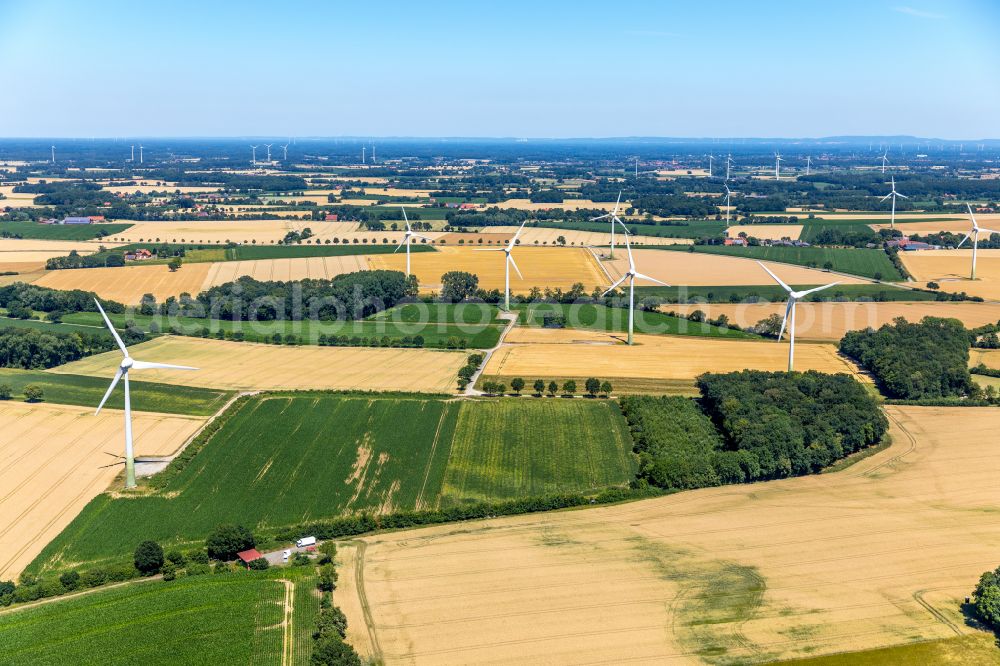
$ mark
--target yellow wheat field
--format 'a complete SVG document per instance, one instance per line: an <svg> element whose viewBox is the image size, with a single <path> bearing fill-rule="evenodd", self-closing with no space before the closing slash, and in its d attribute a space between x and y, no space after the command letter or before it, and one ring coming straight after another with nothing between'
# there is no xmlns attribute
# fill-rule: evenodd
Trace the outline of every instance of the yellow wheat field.
<svg viewBox="0 0 1000 666"><path fill-rule="evenodd" d="M979 250L977 260L977 277L975 281L970 280L972 251L964 249L957 250L935 250L899 253L904 265L917 282L937 281L941 290L954 293L961 292L991 300L1000 299L1000 250Z"/></svg>
<svg viewBox="0 0 1000 666"><path fill-rule="evenodd" d="M800 236L804 225L782 224L774 224L770 225L762 224L750 224L746 225L736 225L730 226L727 230L728 237L736 238L741 232L745 232L748 236L763 239L779 240L786 238L793 240L797 240Z"/></svg>
<svg viewBox="0 0 1000 666"><path fill-rule="evenodd" d="M0 209L8 207L13 208L24 208L37 207L34 203L34 199L37 194L33 193L18 193L13 191L14 186L0 186L0 194L6 195L4 199L0 199Z"/></svg>
<svg viewBox="0 0 1000 666"><path fill-rule="evenodd" d="M34 285L61 290L80 289L97 293L100 297L131 305L138 304L144 294L151 293L160 303L170 296L178 296L183 293L195 295L202 289L212 265L208 263L191 263L183 265L178 271L171 272L166 265L140 265L110 268L73 269L50 271L35 281Z"/></svg>
<svg viewBox="0 0 1000 666"><path fill-rule="evenodd" d="M634 249L633 254L638 271L672 285L759 285L776 284L770 276L752 259L740 257L673 251ZM788 284L796 285L803 284L817 285L837 281L846 284L867 282L858 278L830 274L821 270L770 262L761 262ZM628 268L628 262L624 254L616 254L616 261L603 264L616 281Z"/></svg>
<svg viewBox="0 0 1000 666"><path fill-rule="evenodd" d="M1000 350L974 349L970 349L970 366L975 366L981 364L987 365L987 367L1000 370Z"/></svg>
<svg viewBox="0 0 1000 666"><path fill-rule="evenodd" d="M118 463L124 451L123 412L108 409L95 417L93 408L5 401L0 403L0 428L5 434L0 440L0 469L5 480L0 495L0 579L13 579L79 512L91 499L101 493L123 469ZM197 417L140 413L133 414L136 455L169 455L190 437L206 419Z"/></svg>
<svg viewBox="0 0 1000 666"><path fill-rule="evenodd" d="M585 199L566 199L561 203L532 202L528 199L509 199L495 205L500 208L524 210L544 210L558 208L566 210L597 209L610 211L614 209L616 202L596 202ZM631 204L623 200L620 205L620 211L628 208Z"/></svg>
<svg viewBox="0 0 1000 666"><path fill-rule="evenodd" d="M519 328L509 333L504 345L493 354L483 373L505 377L541 378L552 377L594 377L636 380L660 380L666 385L691 385L697 376L706 372L726 372L747 369L778 371L787 369L788 344L774 341L740 341L681 336L636 335L634 346L620 344L623 335L565 329L544 330ZM797 370L812 369L830 373L844 372L857 375L857 369L837 353L836 346L828 344L796 344L795 365Z"/></svg>
<svg viewBox="0 0 1000 666"><path fill-rule="evenodd" d="M840 472L746 485L709 488L616 506L494 519L370 536L361 540L351 569L363 568L363 575L341 577L335 596L348 615L348 640L366 656L391 664L578 664L582 663L717 664L756 663L887 646L974 633L959 610L982 572L996 567L1000 540L1000 523L983 518L996 510L995 480L1000 473L1000 450L984 444L983 433L1000 428L1000 408L887 407L892 423L893 446ZM360 610L370 610L370 625Z"/></svg>
<svg viewBox="0 0 1000 666"><path fill-rule="evenodd" d="M329 222L308 220L274 219L270 220L200 221L137 222L129 228L111 237L112 241L132 243L149 242L223 244L227 242L242 243L271 244L283 239L288 232L295 231L300 232L308 226L319 240L342 236L347 232L357 230L357 224L348 222Z"/></svg>
<svg viewBox="0 0 1000 666"><path fill-rule="evenodd" d="M588 291L594 287L605 283L606 279L592 255L583 248L540 248L520 245L512 253L524 279L511 269L511 292L526 293L533 287L546 287L567 289L577 282L583 283ZM480 251L476 248L444 246L434 253L411 254L411 269L417 277L422 291L436 291L440 289L442 274L451 271L466 271L478 275L480 288L504 290L504 253L500 251ZM369 255L372 268L405 271L405 254L400 252L395 254Z"/></svg>
<svg viewBox="0 0 1000 666"><path fill-rule="evenodd" d="M292 389L319 389L434 392L451 392L454 388L458 369L466 363L466 353L419 349L351 348L270 345L166 336L132 347L129 352L141 360L180 363L200 368L198 372L157 370L143 371L143 380L182 385L241 390ZM98 355L55 368L51 372L104 376L111 376L120 361L120 354L116 352Z"/></svg>
<svg viewBox="0 0 1000 666"><path fill-rule="evenodd" d="M968 329L1000 321L1000 304L987 303L922 301L918 302L836 302L822 303L802 302L797 305L796 326L797 337L808 339L839 340L847 331L864 329L868 327L877 328L900 317L916 323L926 316L960 319ZM661 307L661 311L688 314L699 309L713 320L724 314L731 322L743 327L751 326L772 314L784 315L785 302L779 303L667 305Z"/></svg>
<svg viewBox="0 0 1000 666"><path fill-rule="evenodd" d="M610 244L610 232L604 233L553 228L533 227L525 227L519 239L519 244L527 246L545 244L550 245L557 245L557 239L561 236L565 238L567 245L586 246L601 246ZM692 239L667 238L651 236L636 235L629 238L633 245L653 245L692 244ZM517 232L518 226L498 226L486 228L491 232L511 237ZM616 232L616 245L620 240L620 236Z"/></svg>
<svg viewBox="0 0 1000 666"><path fill-rule="evenodd" d="M233 281L240 277L247 276L263 281L284 281L308 279L329 279L340 274L368 270L368 257L364 255L349 255L345 256L319 257L288 259L250 260L212 263L202 287L203 289Z"/></svg>

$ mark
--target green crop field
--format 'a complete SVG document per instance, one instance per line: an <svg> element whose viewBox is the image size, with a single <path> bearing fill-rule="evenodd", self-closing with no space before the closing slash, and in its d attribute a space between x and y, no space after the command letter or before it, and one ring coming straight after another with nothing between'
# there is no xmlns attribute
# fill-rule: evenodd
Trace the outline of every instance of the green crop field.
<svg viewBox="0 0 1000 666"><path fill-rule="evenodd" d="M58 240L88 240L98 238L102 232L106 235L112 235L120 233L132 226L132 223L122 224L109 224L65 225L52 224L47 225L26 221L6 221L0 223L0 233L6 233L16 237L27 239Z"/></svg>
<svg viewBox="0 0 1000 666"><path fill-rule="evenodd" d="M126 498L99 495L42 553L30 569L57 569L65 564L123 557L145 538L167 544L199 542L220 522L238 522L260 531L363 510L378 512L440 506L447 476L447 504L476 499L521 496L551 489L568 491L623 484L631 478L630 438L615 404L597 400L565 400L507 399L498 401L452 402L438 398L315 393L306 395L271 394L245 398L223 417L225 422L194 455L176 461L139 496ZM491 424L506 431L489 438L481 432Z"/></svg>
<svg viewBox="0 0 1000 666"><path fill-rule="evenodd" d="M879 274L883 280L904 280L882 249L864 249L815 247L755 246L747 247L712 245L696 245L692 246L696 252L733 256L822 268L829 261L832 265L832 270L875 279ZM664 250L681 249L671 246L663 246ZM683 251L690 251L685 246Z"/></svg>
<svg viewBox="0 0 1000 666"><path fill-rule="evenodd" d="M788 661L774 662L772 666L853 666L925 666L935 664L975 664L979 666L1000 666L1000 652L997 648L996 638L991 632L981 631L974 634L937 640L905 644L857 652L847 652Z"/></svg>
<svg viewBox="0 0 1000 666"><path fill-rule="evenodd" d="M284 341L291 334L299 344L318 344L321 336L345 336L350 339L358 338L357 345L364 338L400 342L418 335L423 337L425 348L446 345L450 339L464 342L466 348L487 349L496 345L503 326L496 320L497 308L483 304L433 304L415 303L390 309L365 320L335 321L310 320L294 321L285 320L248 322L158 315L118 314L108 315L114 325L121 330L129 322L148 334L155 328L159 333L175 330L183 335L202 336L206 328L210 337L215 337L217 332L241 332L247 342L272 342L274 334L279 334ZM102 324L99 313L82 312L64 315L63 322L81 326L96 327Z"/></svg>
<svg viewBox="0 0 1000 666"><path fill-rule="evenodd" d="M626 226L632 234L665 238L693 238L712 237L721 235L726 228L724 222L708 221L679 224L637 224L625 221ZM574 221L543 223L531 226L549 228L609 233L610 226L604 222Z"/></svg>
<svg viewBox="0 0 1000 666"><path fill-rule="evenodd" d="M564 317L566 328L584 328L615 332L627 332L628 308L609 308L602 305L541 303L517 307L520 312L519 323L525 325L542 326L544 314L553 314ZM692 326L690 321L655 311L642 311L636 310L634 328L637 333L655 334L694 335L709 337L749 338L757 336L733 329L707 325Z"/></svg>
<svg viewBox="0 0 1000 666"><path fill-rule="evenodd" d="M172 582L153 581L139 582L0 613L0 662L7 664L165 664L282 664L284 585L279 581L248 573L184 577Z"/></svg>
<svg viewBox="0 0 1000 666"><path fill-rule="evenodd" d="M684 286L676 287L642 286L636 288L636 299L652 296L663 299L667 303L703 302L710 303L737 303L759 301L783 301L787 299L786 293L778 284L769 285L719 286ZM808 300L813 301L839 300L852 301L921 301L936 300L936 293L924 290L908 289L885 284L844 284L810 296ZM800 290L818 286L819 285L790 285L795 289Z"/></svg>
<svg viewBox="0 0 1000 666"><path fill-rule="evenodd" d="M634 476L631 452L631 439L617 403L603 400L504 399L463 405L459 413L442 491L442 503L508 498L596 488L627 484Z"/></svg>
<svg viewBox="0 0 1000 666"><path fill-rule="evenodd" d="M96 325L84 324L60 323L55 323L33 319L18 319L7 317L0 317L0 329L11 328L27 328L56 333L83 333L93 335L110 335L106 328L100 328Z"/></svg>
<svg viewBox="0 0 1000 666"><path fill-rule="evenodd" d="M59 374L36 370L24 370L9 368L0 368L0 384L11 386L14 397L22 395L25 386L33 384L43 388L45 402L83 406L96 408L111 381L113 374L105 378L66 374ZM214 415L228 400L233 393L219 390L163 384L130 379L133 410L140 411L205 416ZM123 389L119 387L108 400L106 407L112 409L124 409Z"/></svg>

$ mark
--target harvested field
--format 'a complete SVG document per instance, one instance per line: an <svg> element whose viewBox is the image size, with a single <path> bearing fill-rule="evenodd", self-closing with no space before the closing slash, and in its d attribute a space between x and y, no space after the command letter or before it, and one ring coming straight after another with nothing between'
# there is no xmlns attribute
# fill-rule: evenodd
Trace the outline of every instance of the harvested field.
<svg viewBox="0 0 1000 666"><path fill-rule="evenodd" d="M601 246L610 244L610 232L604 233L544 227L525 227L518 244L528 246L538 244L557 245L557 239L561 236L565 238L567 245L588 246ZM690 244L693 240L650 236L636 235L631 237L632 245ZM489 232L505 234L511 238L517 230L517 226L498 226L487 228ZM616 244L620 242L620 235L616 233Z"/></svg>
<svg viewBox="0 0 1000 666"><path fill-rule="evenodd" d="M108 268L73 269L50 271L33 283L38 286L62 290L81 289L96 292L99 296L129 305L138 304L144 294L152 293L160 303L170 296L178 296L185 292L195 295L201 290L213 265L209 263L189 263L172 273L166 265L144 265Z"/></svg>
<svg viewBox="0 0 1000 666"><path fill-rule="evenodd" d="M967 248L957 250L932 250L912 252L902 252L900 256L906 268L918 282L937 281L941 290L954 293L963 292L990 300L1000 300L1000 250L979 250L977 258L977 281L970 280L972 250Z"/></svg>
<svg viewBox="0 0 1000 666"><path fill-rule="evenodd" d="M300 231L306 227L310 228L319 240L342 235L357 228L357 224L348 222L330 222L281 219L267 220L213 221L138 222L123 232L112 235L110 240L131 243L156 241L175 243L200 243L223 244L229 241L237 243L275 243L291 231Z"/></svg>
<svg viewBox="0 0 1000 666"><path fill-rule="evenodd" d="M363 575L340 581L338 600L356 592L360 579L380 653L367 653L389 664L521 663L536 660L552 664L641 662L683 664L755 663L904 644L978 633L967 625L959 607L983 571L994 568L1000 541L1000 524L983 517L995 510L994 481L1000 470L1000 453L982 447L982 431L1000 427L1000 408L891 407L893 446L840 472L753 484L702 489L618 506L513 517L370 536L359 551ZM366 624L355 603L343 603L351 628L363 632Z"/></svg>
<svg viewBox="0 0 1000 666"><path fill-rule="evenodd" d="M894 228L906 235L925 235L943 231L963 235L969 231L971 226L968 219L957 219L945 221L929 222L908 221L900 222L897 217L897 222ZM883 224L875 224L869 225L873 230L889 229L890 225L887 223ZM981 221L985 227L986 222Z"/></svg>
<svg viewBox="0 0 1000 666"><path fill-rule="evenodd" d="M540 248L520 246L512 253L525 279L519 278L517 272L511 270L511 292L526 293L533 287L569 289L576 282L582 282L587 290L606 283L606 278L591 254L583 248ZM478 275L480 288L504 290L504 256L502 252L486 252L467 247L438 247L439 253L411 255L411 267L419 282L421 291L438 291L441 285L440 276L449 271L467 271ZM405 255L401 252L394 255L374 255L369 258L372 268L405 271Z"/></svg>
<svg viewBox="0 0 1000 666"><path fill-rule="evenodd" d="M164 336L130 348L130 353L143 361L182 363L200 368L199 372L156 370L143 371L143 380L181 385L243 390L266 389L319 389L432 392L453 392L458 369L466 362L466 353L412 349L288 346ZM121 355L116 351L90 357L52 369L53 372L112 377Z"/></svg>
<svg viewBox="0 0 1000 666"><path fill-rule="evenodd" d="M0 242L0 260L8 253L37 252L67 254L74 250L81 254L96 253L101 245L110 248L118 247L118 244L101 241L78 241L58 240L2 238Z"/></svg>
<svg viewBox="0 0 1000 666"><path fill-rule="evenodd" d="M728 228L727 232L729 237L737 237L741 232L745 232L748 236L763 239L779 240L785 238L796 240L800 237L804 225L782 224L774 224L770 225L762 224L750 224L748 225L733 225Z"/></svg>
<svg viewBox="0 0 1000 666"><path fill-rule="evenodd" d="M596 202L585 199L566 199L561 203L550 203L544 202L534 203L527 199L509 199L495 205L502 209L535 210L560 209L568 210L589 209L597 209L610 211L614 209L616 202ZM631 205L623 199L619 208L623 210Z"/></svg>
<svg viewBox="0 0 1000 666"><path fill-rule="evenodd" d="M271 259L236 261L213 263L205 279L202 289L233 281L242 276L249 276L255 279L265 281L271 280L282 281L309 279L329 279L340 274L368 270L368 258L364 255L350 255L348 256L314 257L297 259Z"/></svg>
<svg viewBox="0 0 1000 666"><path fill-rule="evenodd" d="M638 271L672 285L694 284L701 285L764 285L775 284L772 278L753 260L748 258L685 252L635 249L633 253ZM830 274L820 270L771 262L762 262L788 284L812 284L819 285L838 280L845 285L866 282L862 279ZM628 268L627 256L616 256L616 261L603 264L616 281Z"/></svg>
<svg viewBox="0 0 1000 666"><path fill-rule="evenodd" d="M985 303L924 301L915 303L899 302L828 302L824 303L802 302L797 305L796 324L797 339L840 340L847 331L863 329L870 326L876 329L898 317L903 317L912 322L917 322L926 316L942 317L959 319L968 329L1000 321L1000 304ZM772 314L784 315L785 305L784 301L773 303L721 304L691 304L663 305L661 311L688 314L699 309L713 320L724 314L731 322L743 327L751 326Z"/></svg>
<svg viewBox="0 0 1000 666"><path fill-rule="evenodd" d="M0 186L0 194L6 195L4 199L0 200L0 207L21 208L25 208L38 207L34 203L34 198L39 195L32 193L23 193L13 192L14 185L8 186Z"/></svg>
<svg viewBox="0 0 1000 666"><path fill-rule="evenodd" d="M115 464L123 454L123 412L107 410L95 417L93 408L4 401L0 403L0 426L6 434L0 443L0 467L4 480L4 490L0 495L0 580L13 579L40 552L46 543L63 530L90 500L106 489L124 467ZM204 418L136 412L132 417L137 455L167 455L172 453L204 423Z"/></svg>
<svg viewBox="0 0 1000 666"><path fill-rule="evenodd" d="M1000 370L1000 350L976 349L974 348L970 350L970 366L975 366L981 363L990 368Z"/></svg>
<svg viewBox="0 0 1000 666"><path fill-rule="evenodd" d="M617 343L623 336L565 329L532 329L516 328L508 335L503 346L492 355L484 371L484 377L498 377L507 381L514 377L523 377L530 382L534 378L575 378L597 377L610 380L619 393L627 385L652 391L691 393L695 377L706 372L725 372L752 369L775 371L787 369L787 343L760 341L709 340L687 336L636 335L634 347ZM828 344L799 344L796 348L796 370L814 369L825 372L845 372L864 380L852 364L838 355L835 346ZM637 387L628 380L642 380ZM700 325L691 322L692 329Z"/></svg>

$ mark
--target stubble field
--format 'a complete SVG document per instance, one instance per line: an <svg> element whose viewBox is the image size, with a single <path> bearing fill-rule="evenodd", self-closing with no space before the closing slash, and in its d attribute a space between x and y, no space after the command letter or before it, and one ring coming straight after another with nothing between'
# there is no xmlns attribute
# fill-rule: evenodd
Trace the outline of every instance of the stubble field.
<svg viewBox="0 0 1000 666"><path fill-rule="evenodd" d="M596 286L605 284L606 278L590 252L581 248L542 248L519 246L512 253L524 279L512 269L510 283L512 293L527 293L532 287L569 289L574 283L582 282L588 292ZM467 271L478 275L480 288L504 290L504 253L499 251L476 251L480 248L443 246L436 252L411 256L411 269L418 279L421 291L438 291L441 286L441 276L448 271ZM394 255L374 255L370 257L371 268L405 271L405 255L401 252Z"/></svg>
<svg viewBox="0 0 1000 666"><path fill-rule="evenodd" d="M878 328L900 316L914 323L927 316L959 319L968 329L1000 321L1000 304L987 303L922 301L910 303L904 302L827 302L823 303L801 302L796 306L796 339L840 340L847 331L863 329L869 327ZM732 322L742 327L752 326L761 320L773 314L784 316L785 302L771 303L723 304L673 304L661 306L661 310L687 314L697 310L704 312L712 320L724 315Z"/></svg>
<svg viewBox="0 0 1000 666"><path fill-rule="evenodd" d="M0 426L5 434L0 443L0 469L5 483L0 496L0 580L12 579L38 554L46 543L62 531L87 503L106 488L123 469L120 456L124 456L123 413L107 409L96 417L92 408L4 401L0 403ZM166 455L172 453L202 425L204 418L136 412L133 416L136 455Z"/></svg>
<svg viewBox="0 0 1000 666"><path fill-rule="evenodd" d="M726 372L750 369L781 371L787 368L788 344L771 341L743 341L676 336L635 335L635 346L621 345L622 334L606 334L579 330L516 328L508 335L503 346L492 355L483 373L483 378L497 378L507 381L514 377L523 377L530 384L534 378L580 380L589 377L610 379L617 393L642 392L694 393L694 378L705 372ZM852 364L838 355L834 344L796 344L795 365L797 370L812 369L830 373L845 372L863 379Z"/></svg>
<svg viewBox="0 0 1000 666"><path fill-rule="evenodd" d="M315 389L440 392L453 392L458 370L466 361L466 353L415 349L293 346L272 345L168 336L164 336L130 348L130 353L136 358L146 361L182 364L198 367L200 371L155 370L143 371L143 380L179 385L242 390L273 389ZM116 351L90 357L52 369L52 372L111 377L120 361L120 353Z"/></svg>
<svg viewBox="0 0 1000 666"><path fill-rule="evenodd" d="M963 292L990 300L1000 300L1000 250L979 250L977 254L977 277L975 281L970 280L972 249L962 249L958 250L932 250L900 253L903 264L918 282L937 281L941 290L954 293Z"/></svg>
<svg viewBox="0 0 1000 666"><path fill-rule="evenodd" d="M917 642L972 634L958 608L983 570L995 568L1000 525L983 517L994 508L993 480L1000 471L1000 455L982 448L981 432L1000 426L1000 408L887 408L893 422L893 446L840 472L757 484L704 489L612 507L498 519L367 537L356 561L364 575L341 581L337 598L355 597L360 579L378 647L373 647L359 603L341 602L349 614L350 640L365 655L383 659L386 664L522 663L530 659L552 664L607 663L735 664L754 663Z"/></svg>

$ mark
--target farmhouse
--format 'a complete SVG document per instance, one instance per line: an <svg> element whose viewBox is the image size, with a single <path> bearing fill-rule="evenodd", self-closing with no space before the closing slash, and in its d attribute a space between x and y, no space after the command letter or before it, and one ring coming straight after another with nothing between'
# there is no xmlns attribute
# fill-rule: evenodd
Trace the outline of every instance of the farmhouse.
<svg viewBox="0 0 1000 666"><path fill-rule="evenodd" d="M142 248L132 251L124 253L124 259L127 261L142 261L151 259L153 255L149 250Z"/></svg>
<svg viewBox="0 0 1000 666"><path fill-rule="evenodd" d="M65 225L90 224L92 223L92 219L89 217L65 217L58 223Z"/></svg>
<svg viewBox="0 0 1000 666"><path fill-rule="evenodd" d="M239 552L237 555L238 559L242 561L247 568L249 568L250 563L262 557L262 554L254 548Z"/></svg>

